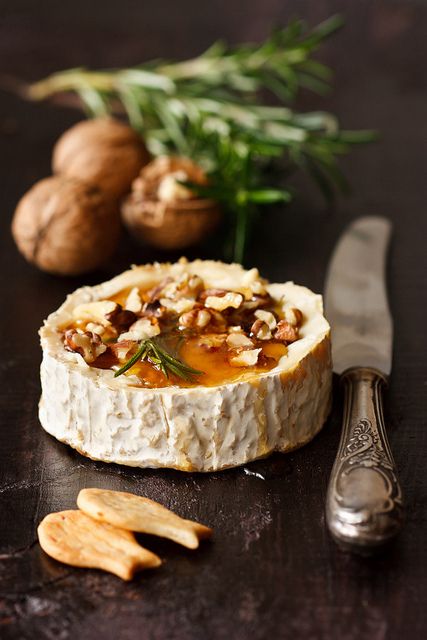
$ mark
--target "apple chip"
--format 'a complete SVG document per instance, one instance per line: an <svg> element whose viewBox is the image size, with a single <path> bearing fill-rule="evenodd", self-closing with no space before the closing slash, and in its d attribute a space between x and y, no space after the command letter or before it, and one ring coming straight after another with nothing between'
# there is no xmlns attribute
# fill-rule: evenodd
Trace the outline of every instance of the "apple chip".
<svg viewBox="0 0 427 640"><path fill-rule="evenodd" d="M52 513L45 517L38 527L38 536L41 547L48 555L59 561L73 566L102 569L110 572L125 580L130 580L138 570L157 567L161 564L160 558L142 547L137 543L133 534L128 531L117 528L107 523L94 520L80 510L68 510L56 513Z"/></svg>
<svg viewBox="0 0 427 640"><path fill-rule="evenodd" d="M198 548L200 539L209 538L212 534L212 530L208 527L192 521L181 518L160 504L147 498L128 493L94 488L80 490L77 501L79 508L94 519L128 530L150 534L170 539L188 548L193 549Z"/></svg>

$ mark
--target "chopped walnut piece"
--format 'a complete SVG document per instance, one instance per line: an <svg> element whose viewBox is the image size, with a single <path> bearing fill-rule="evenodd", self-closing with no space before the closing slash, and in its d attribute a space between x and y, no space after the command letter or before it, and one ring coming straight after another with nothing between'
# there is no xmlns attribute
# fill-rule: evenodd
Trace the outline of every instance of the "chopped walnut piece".
<svg viewBox="0 0 427 640"><path fill-rule="evenodd" d="M153 317L160 318L164 315L166 310L161 304L159 300L144 303L142 310L142 315L149 317Z"/></svg>
<svg viewBox="0 0 427 640"><path fill-rule="evenodd" d="M299 339L298 329L285 320L281 320L278 324L274 335L275 339L282 341L289 342L294 342Z"/></svg>
<svg viewBox="0 0 427 640"><path fill-rule="evenodd" d="M235 309L239 308L243 301L243 296L239 293L229 292L222 296L208 296L205 301L205 306L213 309L218 311L222 311L230 307Z"/></svg>
<svg viewBox="0 0 427 640"><path fill-rule="evenodd" d="M107 350L107 346L103 344L99 335L88 331L83 332L73 329L68 329L64 335L64 343L67 350L78 353L81 355L87 364L94 362L99 356Z"/></svg>
<svg viewBox="0 0 427 640"><path fill-rule="evenodd" d="M179 321L179 326L186 328L193 328L202 329L206 327L210 322L212 317L209 311L205 309L193 309L185 313L180 316Z"/></svg>
<svg viewBox="0 0 427 640"><path fill-rule="evenodd" d="M223 315L219 312L212 309L210 309L209 312L211 315L211 323L216 330L221 333L226 331L227 329L227 322Z"/></svg>
<svg viewBox="0 0 427 640"><path fill-rule="evenodd" d="M243 333L234 332L229 334L226 340L227 345L232 348L245 347L253 347L254 345L252 341Z"/></svg>
<svg viewBox="0 0 427 640"><path fill-rule="evenodd" d="M98 301L79 304L74 308L72 313L75 320L85 321L97 323L106 326L110 325L112 321L107 317L121 309L121 307L115 302L108 300L104 300L102 301Z"/></svg>
<svg viewBox="0 0 427 640"><path fill-rule="evenodd" d="M208 351L217 351L224 343L228 334L219 334L215 333L213 334L204 334L199 338L198 344L203 348Z"/></svg>
<svg viewBox="0 0 427 640"><path fill-rule="evenodd" d="M128 328L131 324L135 322L136 318L136 314L129 310L123 309L121 305L117 304L116 308L110 313L106 315L107 320L116 328L120 331Z"/></svg>
<svg viewBox="0 0 427 640"><path fill-rule="evenodd" d="M238 287L240 288L236 289L236 292L241 293L243 296L245 301L249 301L253 297L253 293L251 289L247 287Z"/></svg>
<svg viewBox="0 0 427 640"><path fill-rule="evenodd" d="M190 298L195 300L204 286L203 280L197 275L190 276L187 274L182 274L177 281L173 281L167 284L162 290L160 296L162 298L168 298L174 301L184 298L188 299Z"/></svg>
<svg viewBox="0 0 427 640"><path fill-rule="evenodd" d="M244 301L241 307L243 311L255 311L256 309L263 308L268 306L272 303L272 299L270 295L266 294L267 295L254 295L250 300Z"/></svg>
<svg viewBox="0 0 427 640"><path fill-rule="evenodd" d="M140 313L142 308L142 301L137 287L131 288L131 290L126 300L125 305L125 309L132 312L136 314Z"/></svg>
<svg viewBox="0 0 427 640"><path fill-rule="evenodd" d="M245 367L257 365L258 357L261 351L261 347L257 349L245 350L235 355L229 356L229 365L237 367Z"/></svg>
<svg viewBox="0 0 427 640"><path fill-rule="evenodd" d="M268 356L261 352L258 358L257 365L261 367L272 367L276 365L279 359L271 356Z"/></svg>
<svg viewBox="0 0 427 640"><path fill-rule="evenodd" d="M198 314L196 322L196 326L199 328L204 328L208 325L211 320L211 314L206 309L202 309L198 311Z"/></svg>
<svg viewBox="0 0 427 640"><path fill-rule="evenodd" d="M195 300L191 299L183 298L174 300L167 298L161 298L160 301L161 305L167 310L178 314L182 314L189 311L193 308L195 304Z"/></svg>
<svg viewBox="0 0 427 640"><path fill-rule="evenodd" d="M202 279L196 275L192 275L185 284L185 285L182 289L182 293L187 297L192 297L196 298L203 289L204 287L204 283Z"/></svg>
<svg viewBox="0 0 427 640"><path fill-rule="evenodd" d="M302 313L299 309L295 308L285 308L283 312L284 316L284 320L285 320L291 325L295 327L301 326L300 325L303 317Z"/></svg>
<svg viewBox="0 0 427 640"><path fill-rule="evenodd" d="M276 328L277 322L276 318L273 313L260 309L259 309L254 312L255 317L259 319L267 325L270 330L274 330Z"/></svg>
<svg viewBox="0 0 427 640"><path fill-rule="evenodd" d="M135 349L136 345L135 341L131 340L122 340L109 346L111 350L120 362L128 360L132 352Z"/></svg>
<svg viewBox="0 0 427 640"><path fill-rule="evenodd" d="M242 333L242 329L241 325L233 325L228 327L228 332L230 333L239 332L237 333Z"/></svg>
<svg viewBox="0 0 427 640"><path fill-rule="evenodd" d="M180 283L176 281L173 281L169 283L162 289L161 293L160 298L168 298L172 300L180 298L179 297L179 289Z"/></svg>
<svg viewBox="0 0 427 640"><path fill-rule="evenodd" d="M102 336L106 331L106 327L100 324L92 323L94 322L88 322L86 326L86 330L99 335L100 336Z"/></svg>
<svg viewBox="0 0 427 640"><path fill-rule="evenodd" d="M154 302L160 298L164 289L169 283L173 282L173 279L170 277L166 277L168 278L163 279L160 283L156 285L149 290L145 294L147 302Z"/></svg>
<svg viewBox="0 0 427 640"><path fill-rule="evenodd" d="M118 339L119 342L130 340L136 341L145 340L160 334L160 327L156 318L140 318L130 326L128 331L121 334Z"/></svg>
<svg viewBox="0 0 427 640"><path fill-rule="evenodd" d="M260 340L269 340L273 337L270 329L266 323L262 319L257 319L253 324L250 330L250 335Z"/></svg>
<svg viewBox="0 0 427 640"><path fill-rule="evenodd" d="M216 288L208 288L201 292L198 297L198 301L199 301L204 303L207 297L212 296L218 297L222 297L226 295L228 290Z"/></svg>

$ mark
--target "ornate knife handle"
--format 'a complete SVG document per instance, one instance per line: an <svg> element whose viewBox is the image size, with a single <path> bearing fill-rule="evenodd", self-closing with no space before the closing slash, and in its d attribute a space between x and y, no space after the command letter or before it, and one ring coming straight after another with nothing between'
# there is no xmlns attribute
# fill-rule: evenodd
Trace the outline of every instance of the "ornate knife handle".
<svg viewBox="0 0 427 640"><path fill-rule="evenodd" d="M327 524L335 540L339 543L355 551L365 552L391 539L400 529L403 519L402 495L395 465L388 442L384 422L382 404L382 388L387 381L384 375L375 369L358 367L349 369L342 374L341 380L345 388L343 428L338 452L332 471L328 489L326 508Z"/></svg>

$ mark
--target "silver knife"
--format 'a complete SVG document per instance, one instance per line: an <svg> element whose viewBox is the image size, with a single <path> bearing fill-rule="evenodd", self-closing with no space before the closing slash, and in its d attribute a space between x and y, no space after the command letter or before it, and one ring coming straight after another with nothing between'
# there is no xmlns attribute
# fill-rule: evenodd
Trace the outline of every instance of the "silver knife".
<svg viewBox="0 0 427 640"><path fill-rule="evenodd" d="M385 272L386 254L391 232L391 223L383 217L362 217L352 223L340 239L332 257L326 281L325 301L326 315L332 327L332 353L335 372L339 374L344 387L344 403L343 426L339 448L332 471L327 494L326 519L330 531L337 542L353 551L367 552L389 540L400 530L403 519L402 494L384 423L382 404L382 391L391 371L393 330L385 286Z"/></svg>

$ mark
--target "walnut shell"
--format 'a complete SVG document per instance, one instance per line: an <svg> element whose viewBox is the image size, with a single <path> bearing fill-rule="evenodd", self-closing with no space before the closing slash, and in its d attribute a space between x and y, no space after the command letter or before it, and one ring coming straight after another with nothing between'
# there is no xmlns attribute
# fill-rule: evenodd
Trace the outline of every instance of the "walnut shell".
<svg viewBox="0 0 427 640"><path fill-rule="evenodd" d="M205 199L193 199L186 201L178 201L172 205L157 201L140 201L130 194L124 201L121 209L123 222L133 237L139 241L164 250L173 250L184 249L200 242L216 228L221 218L221 213L216 202Z"/></svg>
<svg viewBox="0 0 427 640"><path fill-rule="evenodd" d="M221 213L218 204L212 200L199 197L181 185L177 188L176 199L162 199L161 186L165 178L176 176L180 178L181 173L190 181L201 184L208 184L205 174L200 167L187 158L162 156L155 159L145 166L132 184L132 191L123 202L121 210L123 222L131 233L137 240L148 243L157 248L168 250L183 249L196 244L213 231L220 221Z"/></svg>
<svg viewBox="0 0 427 640"><path fill-rule="evenodd" d="M53 176L37 182L22 198L16 209L12 223L12 233L19 250L27 260L47 272L63 275L78 275L97 268L108 259L116 248L120 232L120 218L116 203L94 186L73 178L62 176Z"/></svg>
<svg viewBox="0 0 427 640"><path fill-rule="evenodd" d="M91 182L113 197L119 198L129 191L133 180L138 174L140 170L149 160L149 155L141 138L132 127L110 117L81 121L65 132L59 139L54 147L52 164L53 172Z"/></svg>

